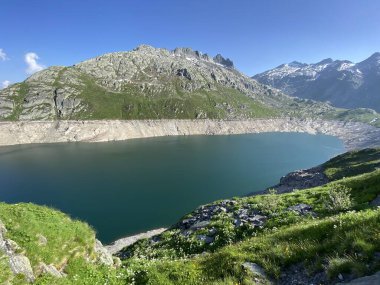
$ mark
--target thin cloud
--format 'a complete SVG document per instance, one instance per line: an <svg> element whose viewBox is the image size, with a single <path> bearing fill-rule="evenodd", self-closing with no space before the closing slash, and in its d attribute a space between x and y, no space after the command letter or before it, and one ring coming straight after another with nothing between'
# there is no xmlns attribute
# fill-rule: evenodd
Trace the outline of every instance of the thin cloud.
<svg viewBox="0 0 380 285"><path fill-rule="evenodd" d="M7 60L7 56L3 49L0 49L0 61L4 61Z"/></svg>
<svg viewBox="0 0 380 285"><path fill-rule="evenodd" d="M1 85L2 87L0 88L7 88L10 84L11 82L8 80L6 80L2 82Z"/></svg>
<svg viewBox="0 0 380 285"><path fill-rule="evenodd" d="M26 73L31 74L42 70L46 67L38 62L39 57L36 53L32 52L30 52L25 54L25 61L27 65Z"/></svg>

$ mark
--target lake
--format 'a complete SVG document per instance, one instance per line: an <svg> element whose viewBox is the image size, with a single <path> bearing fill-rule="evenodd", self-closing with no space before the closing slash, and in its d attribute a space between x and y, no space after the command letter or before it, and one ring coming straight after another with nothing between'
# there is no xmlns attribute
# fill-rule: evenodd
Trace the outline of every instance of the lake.
<svg viewBox="0 0 380 285"><path fill-rule="evenodd" d="M182 216L202 204L221 199L244 195L254 191L259 191L278 183L280 177L293 170L315 166L344 151L343 143L335 137L323 135L312 135L300 133L265 133L257 134L222 136L190 136L135 139L121 142L92 143L41 144L0 147L0 200L11 203L18 202L31 202L53 207L89 223L96 229L98 237L102 242L107 243L121 237L173 224Z"/></svg>

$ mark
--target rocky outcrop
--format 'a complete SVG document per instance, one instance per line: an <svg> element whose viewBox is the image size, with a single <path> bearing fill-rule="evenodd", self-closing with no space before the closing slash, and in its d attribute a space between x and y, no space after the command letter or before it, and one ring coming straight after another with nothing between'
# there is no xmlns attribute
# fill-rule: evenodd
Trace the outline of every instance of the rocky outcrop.
<svg viewBox="0 0 380 285"><path fill-rule="evenodd" d="M270 189L274 189L279 193L285 193L290 192L296 189L300 190L319 186L323 185L329 182L328 178L324 173L322 167L315 167L310 169L302 170L298 170L290 173L284 176L280 179L280 183L270 188Z"/></svg>
<svg viewBox="0 0 380 285"><path fill-rule="evenodd" d="M4 253L8 258L9 262L9 266L15 276L19 274L25 276L25 279L29 282L34 282L35 278L31 264L28 258L20 252L20 247L13 241L5 237L7 231L3 223L0 220L0 251Z"/></svg>
<svg viewBox="0 0 380 285"><path fill-rule="evenodd" d="M100 241L96 239L95 242L94 250L97 255L97 261L102 264L109 266L115 265L114 264L114 263L112 255L106 247L104 247Z"/></svg>
<svg viewBox="0 0 380 285"><path fill-rule="evenodd" d="M8 145L36 143L79 142L99 142L125 140L129 139L164 136L197 135L226 135L250 133L279 132L301 132L313 134L321 133L338 137L343 141L347 150L357 149L369 147L375 147L380 145L380 128L373 127L362 123L284 118L285 119L265 119L238 121L204 120L139 120L121 121L117 120L109 121L40 121L18 122L0 122L0 145Z"/></svg>
<svg viewBox="0 0 380 285"><path fill-rule="evenodd" d="M138 241L142 239L152 238L152 237L160 234L166 230L166 228L160 228L153 230L149 231L135 235L123 238L117 240L111 244L105 247L109 254L115 254L120 251L124 248L133 244Z"/></svg>

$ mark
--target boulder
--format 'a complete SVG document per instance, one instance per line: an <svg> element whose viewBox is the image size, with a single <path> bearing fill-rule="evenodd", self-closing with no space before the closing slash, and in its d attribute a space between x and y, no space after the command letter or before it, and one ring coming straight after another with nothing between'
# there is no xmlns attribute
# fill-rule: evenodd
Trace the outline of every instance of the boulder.
<svg viewBox="0 0 380 285"><path fill-rule="evenodd" d="M57 278L61 278L65 276L65 275L58 270L55 266L50 264L51 265L46 265L45 263L41 262L39 265L39 273L42 274L48 274L52 276Z"/></svg>
<svg viewBox="0 0 380 285"><path fill-rule="evenodd" d="M96 253L98 258L98 262L108 266L112 266L114 263L112 255L102 244L99 240L96 240L94 249Z"/></svg>
<svg viewBox="0 0 380 285"><path fill-rule="evenodd" d="M347 283L337 283L337 285L339 284L356 285L369 285L380 284L380 271L371 276L367 276L355 279Z"/></svg>
<svg viewBox="0 0 380 285"><path fill-rule="evenodd" d="M253 275L261 277L266 278L266 274L263 268L256 264L257 263L248 262L244 262L242 265L243 268L253 274Z"/></svg>
<svg viewBox="0 0 380 285"><path fill-rule="evenodd" d="M33 271L29 260L26 256L18 254L12 254L7 256L9 256L9 264L12 271L15 275L21 274L25 276L26 280L29 282L34 282L35 279Z"/></svg>

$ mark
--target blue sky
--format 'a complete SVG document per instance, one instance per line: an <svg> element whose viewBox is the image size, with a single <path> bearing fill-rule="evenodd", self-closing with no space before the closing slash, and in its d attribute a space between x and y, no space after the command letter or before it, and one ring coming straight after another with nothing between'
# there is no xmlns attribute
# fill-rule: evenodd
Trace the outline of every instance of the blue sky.
<svg viewBox="0 0 380 285"><path fill-rule="evenodd" d="M329 57L336 59L348 59L356 62L364 59L376 51L380 51L380 1L376 0L276 0L194 0L188 1L174 0L103 0L0 0L0 83L6 80L13 82L23 80L28 76L25 55L29 53L29 66L29 73L39 69L39 66L68 65L108 52L130 50L142 43L172 49L178 46L190 47L213 55L220 53L234 61L236 67L248 75L253 75L283 63L295 60L310 63Z"/></svg>

